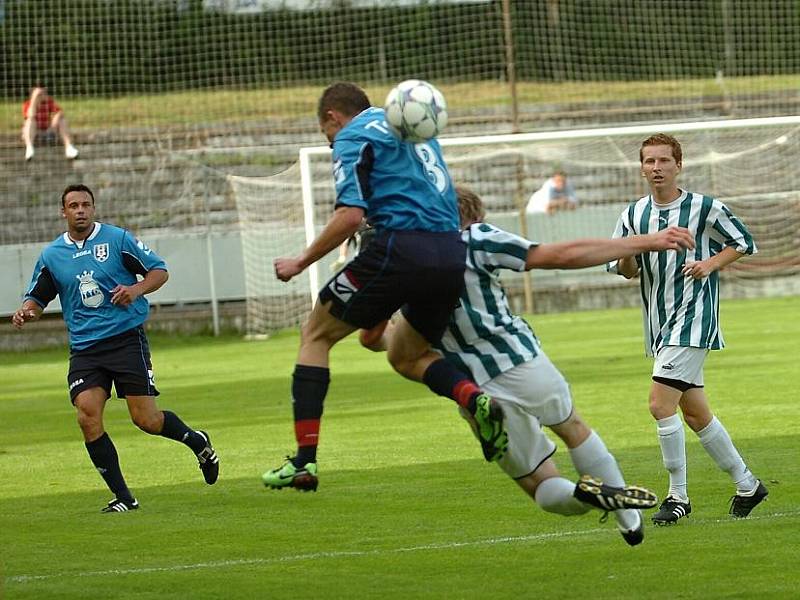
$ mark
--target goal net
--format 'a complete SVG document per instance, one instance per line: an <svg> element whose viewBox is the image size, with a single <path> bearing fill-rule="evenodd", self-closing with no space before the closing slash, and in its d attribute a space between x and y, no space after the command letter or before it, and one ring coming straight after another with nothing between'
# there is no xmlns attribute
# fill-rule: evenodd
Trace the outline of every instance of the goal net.
<svg viewBox="0 0 800 600"><path fill-rule="evenodd" d="M240 221L236 198L248 184L231 184L226 176L269 177L295 163L300 148L321 143L315 113L320 90L335 80L355 81L378 105L396 82L413 77L429 80L439 87L449 101L448 137L620 126L636 123L710 121L800 114L800 15L796 0L674 0L662 3L585 0L0 0L0 201L6 218L0 224L0 266L5 280L17 283L0 290L0 315L15 311L31 268L18 252L33 252L62 232L59 197L67 183L85 183L95 191L100 219L128 227L149 240L158 235L211 238L250 227ZM454 169L464 153L463 177L484 193L493 210L502 212L511 195L528 195L559 152L588 206L615 175L589 175L569 146L493 147L502 157L469 160L470 148L452 149ZM35 84L44 84L63 110L80 158L68 161L59 136L42 136L31 161L21 140L22 104ZM177 269L167 288L193 304L210 300L208 292L194 292L196 279ZM239 264L218 274L222 301L242 298ZM320 167L318 202L328 202L322 189L328 167ZM511 183L492 179L496 164Z"/></svg>
<svg viewBox="0 0 800 600"><path fill-rule="evenodd" d="M0 5L0 186L5 206L24 218L23 226L0 226L0 244L52 239L60 227L56 205L55 218L38 209L57 197L67 180L88 183L103 198L111 196L131 204L177 200L188 207L197 192L183 185L188 159L228 173L270 175L302 146L316 144L315 102L322 87L335 80L357 81L378 104L396 82L415 76L435 82L450 101L450 136L663 121L682 121L800 114L800 14L795 0L676 0L660 3L595 0L175 0L1 0ZM67 162L58 139L43 143L28 163L20 137L22 104L35 83L45 84L64 111L81 158ZM103 215L113 221L116 211Z"/></svg>
<svg viewBox="0 0 800 600"><path fill-rule="evenodd" d="M728 204L754 234L760 253L734 264L723 272L725 294L743 296L780 295L800 292L800 190L791 168L800 150L800 116L768 119L668 124L468 138L448 138L441 140L454 182L473 188L483 199L488 210L487 221L542 243L585 237L609 237L622 210L630 202L648 193L639 171L638 151L642 140L654 132L669 132L682 142L684 157L680 187L715 197ZM248 295L248 328L251 335L302 322L313 304L317 290L329 275L335 252L307 270L307 274L285 285L274 277L272 257L296 255L319 232L333 210L334 194L330 169L330 150L325 147L302 148L298 164L277 176L265 178L232 178L241 217ZM602 308L635 303L638 297L628 281L606 274L603 267L576 271L538 271L533 274L533 297L536 310L563 310L573 308ZM527 213L525 209L531 195L556 169L566 171L579 199L577 209L552 213ZM525 311L524 292L529 283L518 274L508 273L502 278L517 309Z"/></svg>

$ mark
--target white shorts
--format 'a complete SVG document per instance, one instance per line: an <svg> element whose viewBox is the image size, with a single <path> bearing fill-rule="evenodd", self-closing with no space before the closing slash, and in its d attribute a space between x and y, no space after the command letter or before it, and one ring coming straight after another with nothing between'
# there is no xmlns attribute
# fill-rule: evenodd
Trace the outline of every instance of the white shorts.
<svg viewBox="0 0 800 600"><path fill-rule="evenodd" d="M704 386L703 367L709 350L704 348L673 346L664 346L658 352L655 358L652 376L674 380L700 387Z"/></svg>
<svg viewBox="0 0 800 600"><path fill-rule="evenodd" d="M498 463L502 470L515 480L533 472L556 451L556 445L542 432L542 425L550 426L559 424L567 420L572 412L572 399L566 380L541 349L539 355L532 360L516 366L482 385L481 389L498 401L506 414L504 423L509 437L509 450Z"/></svg>

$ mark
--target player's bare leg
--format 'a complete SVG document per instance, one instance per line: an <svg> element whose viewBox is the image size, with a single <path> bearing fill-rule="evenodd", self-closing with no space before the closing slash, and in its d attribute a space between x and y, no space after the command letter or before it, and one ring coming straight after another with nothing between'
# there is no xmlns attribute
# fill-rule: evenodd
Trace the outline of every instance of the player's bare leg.
<svg viewBox="0 0 800 600"><path fill-rule="evenodd" d="M508 445L508 435L503 425L504 416L501 406L488 395L482 392L472 380L437 353L432 350L429 342L400 314L395 318L391 334L388 338L387 357L390 363L397 372L412 380L424 383L435 393L452 399L473 416L477 425L477 432L484 456L487 461L498 461L506 452Z"/></svg>
<svg viewBox="0 0 800 600"><path fill-rule="evenodd" d="M267 487L275 489L290 487L304 491L316 491L318 484L316 453L318 444L321 417L330 379L329 368L329 350L339 341L357 329L332 316L329 311L329 305L318 302L313 309L308 321L301 331L301 342L293 377L292 390L295 437L298 445L296 455L288 458L283 465L265 472L262 476L262 482Z"/></svg>
<svg viewBox="0 0 800 600"><path fill-rule="evenodd" d="M768 496L768 490L750 471L722 423L713 415L703 388L692 388L683 393L680 400L680 405L685 421L698 436L704 448L721 470L727 472L736 486L736 493L731 499L730 514L735 517L745 517L761 502Z"/></svg>
<svg viewBox="0 0 800 600"><path fill-rule="evenodd" d="M654 381L651 387L649 403L650 412L657 422L657 432L662 454L663 463L669 474L669 491L659 510L652 518L654 523L660 525L673 524L692 513L687 491L685 437L683 422L677 412L682 392L674 387Z"/></svg>
<svg viewBox="0 0 800 600"><path fill-rule="evenodd" d="M129 413L134 424L142 430L152 435L157 435L180 442L190 448L197 458L199 467L206 482L210 485L217 481L219 472L219 459L211 443L209 435L203 431L196 431L189 427L174 413L170 411L163 411L159 409L153 396L139 396L127 395L126 401Z"/></svg>
<svg viewBox="0 0 800 600"><path fill-rule="evenodd" d="M581 475L588 475L615 487L625 487L626 483L618 464L599 435L586 424L574 409L567 420L562 423L550 426L551 430L559 436L569 449L570 457L577 472ZM640 512L636 509L624 509L614 511L620 532L629 544L634 545L640 543L643 538L643 526Z"/></svg>
<svg viewBox="0 0 800 600"><path fill-rule="evenodd" d="M138 509L138 504L128 487L121 472L117 451L111 439L104 430L103 423L103 413L108 394L102 387L94 387L84 390L75 397L74 402L77 412L77 420L83 434L87 451L92 462L114 495L113 499L101 511L111 513Z"/></svg>
<svg viewBox="0 0 800 600"><path fill-rule="evenodd" d="M388 338L391 334L390 319L382 322L370 329L361 329L359 332L359 341L362 346L374 352L379 352L386 351L388 347Z"/></svg>
<svg viewBox="0 0 800 600"><path fill-rule="evenodd" d="M655 495L641 487L611 486L597 479L583 478L576 484L562 477L552 459L548 458L532 473L515 481L544 511L567 516L583 515L593 507L604 511L633 512L638 518L638 522L631 529L621 532L628 545L638 545L643 539L643 523L638 508L648 508L656 504Z"/></svg>

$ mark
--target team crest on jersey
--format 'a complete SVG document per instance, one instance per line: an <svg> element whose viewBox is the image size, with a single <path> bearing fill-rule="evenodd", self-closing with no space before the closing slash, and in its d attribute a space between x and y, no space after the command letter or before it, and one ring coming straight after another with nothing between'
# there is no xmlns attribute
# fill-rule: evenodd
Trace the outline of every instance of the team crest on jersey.
<svg viewBox="0 0 800 600"><path fill-rule="evenodd" d="M104 295L99 286L93 278L94 271L84 271L75 277L80 280L79 291L82 303L89 308L96 308L103 304L104 300Z"/></svg>
<svg viewBox="0 0 800 600"><path fill-rule="evenodd" d="M348 302L353 294L358 291L358 284L348 276L348 271L344 270L334 279L329 284L329 288L331 292L344 302Z"/></svg>
<svg viewBox="0 0 800 600"><path fill-rule="evenodd" d="M93 247L93 255L95 259L99 262L105 262L109 257L109 243L102 243L100 244L95 244Z"/></svg>

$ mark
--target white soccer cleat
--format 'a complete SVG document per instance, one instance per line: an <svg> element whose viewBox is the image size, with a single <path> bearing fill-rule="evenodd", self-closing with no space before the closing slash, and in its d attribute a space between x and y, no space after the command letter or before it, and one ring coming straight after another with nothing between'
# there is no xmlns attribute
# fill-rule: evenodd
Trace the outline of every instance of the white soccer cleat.
<svg viewBox="0 0 800 600"><path fill-rule="evenodd" d="M67 159L74 159L78 157L79 153L78 149L71 144L65 147L65 155Z"/></svg>
<svg viewBox="0 0 800 600"><path fill-rule="evenodd" d="M25 155L25 161L29 161L33 158L34 154L34 147L32 146L26 146Z"/></svg>

